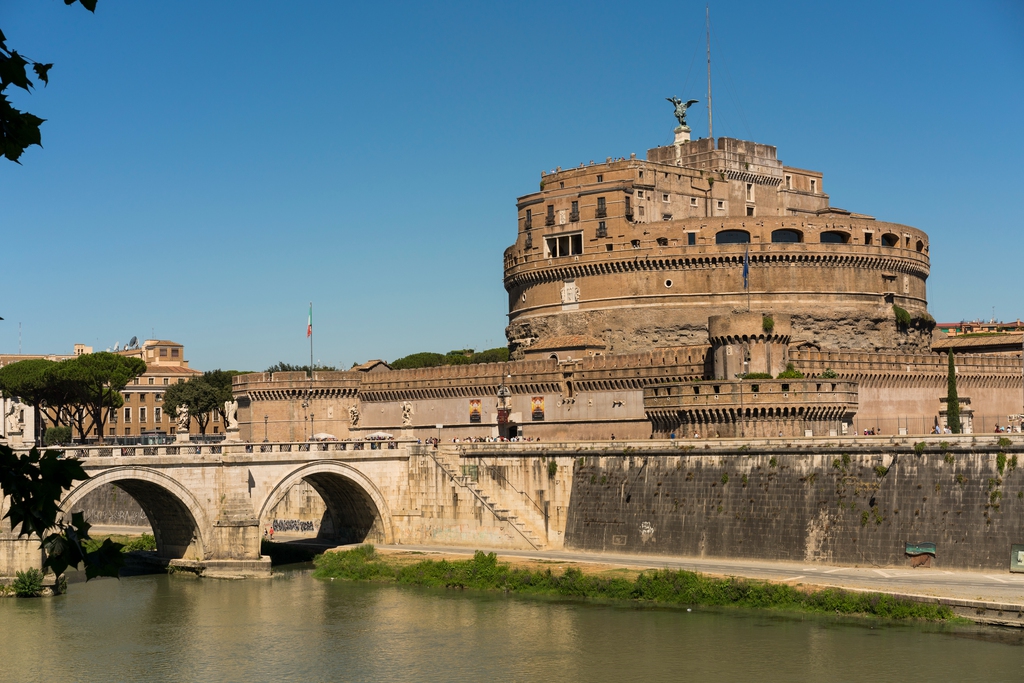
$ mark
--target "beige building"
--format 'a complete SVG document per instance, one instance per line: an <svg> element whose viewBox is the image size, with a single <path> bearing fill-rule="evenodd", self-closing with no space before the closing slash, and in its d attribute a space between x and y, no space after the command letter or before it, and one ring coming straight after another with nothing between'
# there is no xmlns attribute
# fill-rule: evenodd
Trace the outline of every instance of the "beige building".
<svg viewBox="0 0 1024 683"><path fill-rule="evenodd" d="M923 231L830 206L821 173L783 165L772 146L729 138L691 141L679 130L674 144L649 150L646 159L623 158L542 173L539 191L519 197L516 241L504 253L504 283L509 295L507 335L513 362L395 371L376 361L345 372L251 374L234 378L243 439L296 440L324 431L343 439L364 437L375 432L442 440L516 435L541 441L662 437L786 436L929 433L944 422L947 372L946 348L955 351L960 398L979 432L1012 422L1022 411L1020 334L993 343L962 338L932 345L934 322L927 310L926 281L930 270L928 237Z"/></svg>
<svg viewBox="0 0 1024 683"><path fill-rule="evenodd" d="M123 389L124 406L108 414L106 428L108 437L136 437L146 433L161 432L175 435L177 428L174 410L168 415L163 406L163 393L169 385L184 382L196 376L201 376L202 372L191 368L185 359L183 346L173 341L161 340L147 340L136 348L119 351L120 355L142 359L147 365L147 371ZM222 429L217 411L211 417L207 433L219 433ZM190 431L198 434L198 428L193 419Z"/></svg>

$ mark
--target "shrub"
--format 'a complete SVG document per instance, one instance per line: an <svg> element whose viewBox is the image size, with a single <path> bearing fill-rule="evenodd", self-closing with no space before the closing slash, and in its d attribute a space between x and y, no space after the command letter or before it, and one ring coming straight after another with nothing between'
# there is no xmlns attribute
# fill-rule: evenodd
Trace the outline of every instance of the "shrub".
<svg viewBox="0 0 1024 683"><path fill-rule="evenodd" d="M12 586L16 596L21 597L35 597L41 594L43 587L43 573L34 567L25 571L18 571Z"/></svg>
<svg viewBox="0 0 1024 683"><path fill-rule="evenodd" d="M793 363L788 363L785 370L777 376L778 379L803 379L805 375L794 367Z"/></svg>
<svg viewBox="0 0 1024 683"><path fill-rule="evenodd" d="M1004 472L1004 471L1007 460L1006 454L1001 452L997 454L996 463L997 469L1001 476Z"/></svg>
<svg viewBox="0 0 1024 683"><path fill-rule="evenodd" d="M548 464L548 474L549 478L553 478L556 476L558 469L558 465L555 460L551 460Z"/></svg>
<svg viewBox="0 0 1024 683"><path fill-rule="evenodd" d="M999 447L1004 448L1010 447L1012 445L1012 441L1008 438L1004 437L1000 437L998 440Z"/></svg>
<svg viewBox="0 0 1024 683"><path fill-rule="evenodd" d="M914 450L917 455L922 455L927 445L923 442L917 442L914 446Z"/></svg>
<svg viewBox="0 0 1024 683"><path fill-rule="evenodd" d="M821 375L822 378L829 379L834 379L838 378L838 374L833 369L827 368Z"/></svg>
<svg viewBox="0 0 1024 683"><path fill-rule="evenodd" d="M772 375L770 373L754 372L750 372L752 373L747 373L741 376L741 379L773 379Z"/></svg>
<svg viewBox="0 0 1024 683"><path fill-rule="evenodd" d="M71 428L64 426L55 426L46 429L43 436L44 445L49 446L69 444L71 442L72 434Z"/></svg>
<svg viewBox="0 0 1024 683"><path fill-rule="evenodd" d="M767 334L771 334L774 328L775 321L771 315L765 315L762 319L762 327L763 331Z"/></svg>
<svg viewBox="0 0 1024 683"><path fill-rule="evenodd" d="M899 327L904 328L908 327L911 323L911 316L906 310L899 306L894 304L892 308L895 316L896 321Z"/></svg>

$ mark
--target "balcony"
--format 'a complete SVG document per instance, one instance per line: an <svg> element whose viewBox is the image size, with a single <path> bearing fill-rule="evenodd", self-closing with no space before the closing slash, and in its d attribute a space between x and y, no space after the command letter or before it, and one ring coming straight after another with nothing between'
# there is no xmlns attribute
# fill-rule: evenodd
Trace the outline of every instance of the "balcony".
<svg viewBox="0 0 1024 683"><path fill-rule="evenodd" d="M532 217L527 217L524 221L524 229L528 230L532 229L533 225L532 224Z"/></svg>
<svg viewBox="0 0 1024 683"><path fill-rule="evenodd" d="M574 211L571 211L569 217L570 222L579 222L580 218L580 215L578 210Z"/></svg>
<svg viewBox="0 0 1024 683"><path fill-rule="evenodd" d="M550 213L545 216L545 226L555 226L555 217L553 213Z"/></svg>
<svg viewBox="0 0 1024 683"><path fill-rule="evenodd" d="M595 218L599 219L607 217L607 208L603 206L598 206L595 212Z"/></svg>
<svg viewBox="0 0 1024 683"><path fill-rule="evenodd" d="M596 235L597 238L604 238L608 236L607 227L603 225L597 228Z"/></svg>

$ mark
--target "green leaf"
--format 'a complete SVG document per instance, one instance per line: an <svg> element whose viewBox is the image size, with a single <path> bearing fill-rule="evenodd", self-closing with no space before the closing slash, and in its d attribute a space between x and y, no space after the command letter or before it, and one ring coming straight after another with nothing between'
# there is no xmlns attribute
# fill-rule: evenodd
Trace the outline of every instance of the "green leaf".
<svg viewBox="0 0 1024 683"><path fill-rule="evenodd" d="M97 0L64 0L66 6L69 6L73 4L77 1L81 3L84 8L91 12L95 11Z"/></svg>
<svg viewBox="0 0 1024 683"><path fill-rule="evenodd" d="M31 89L32 83L28 78L25 66L29 63L20 54L15 51L11 51L9 57L0 57L0 88L4 88L8 85L14 85L27 91Z"/></svg>
<svg viewBox="0 0 1024 683"><path fill-rule="evenodd" d="M0 93L0 154L10 160L19 163L18 160L26 148L32 145L41 145L41 138L39 127L44 120L28 113L23 113L10 105L4 96Z"/></svg>
<svg viewBox="0 0 1024 683"><path fill-rule="evenodd" d="M48 85L48 71L53 67L53 63L45 64L33 63L33 69L40 80Z"/></svg>
<svg viewBox="0 0 1024 683"><path fill-rule="evenodd" d="M122 544L113 542L108 537L99 548L85 556L85 566L87 580L101 576L118 578L120 569L124 564L124 557L122 551Z"/></svg>

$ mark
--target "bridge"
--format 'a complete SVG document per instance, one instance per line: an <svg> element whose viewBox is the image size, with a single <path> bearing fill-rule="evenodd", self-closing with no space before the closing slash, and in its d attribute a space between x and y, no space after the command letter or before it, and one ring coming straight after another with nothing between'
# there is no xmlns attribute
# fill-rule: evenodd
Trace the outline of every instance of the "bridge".
<svg viewBox="0 0 1024 683"><path fill-rule="evenodd" d="M64 455L78 458L90 477L66 493L60 507L69 516L88 493L112 483L135 499L146 514L156 540L158 557L173 565L209 576L244 577L270 575L270 559L259 552L263 533L272 523L271 512L293 486L304 480L321 496L327 508L318 537L339 544L365 542L381 544L448 544L482 547L534 549L560 544L561 533L547 523L547 488L557 484L546 465L530 468L528 459L497 465L489 478L485 459L475 459L472 465L462 465L457 445L434 447L408 440L339 442L183 444L152 446L66 447ZM9 526L0 528L0 577L42 564L37 539L16 539ZM560 485L568 492L571 482L571 466ZM498 486L483 489L496 478ZM557 508L567 507L567 497Z"/></svg>
<svg viewBox="0 0 1024 683"><path fill-rule="evenodd" d="M259 552L263 532L273 521L273 512L291 488L304 481L325 501L319 536L331 542L557 551L566 548L596 552L903 566L911 562L907 543L936 543L935 561L941 568L1024 572L1024 434L923 437L866 437L646 440L642 441L420 444L412 440L374 441L190 444L66 448L65 455L78 458L89 476L62 499L62 512L69 515L87 494L106 484L114 484L138 501L153 528L159 559L207 576L244 577L269 575L270 561ZM0 526L0 577L42 562L37 540L18 538Z"/></svg>

